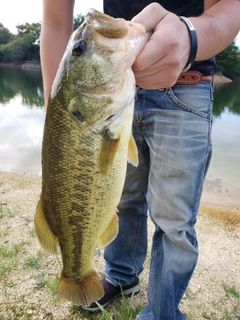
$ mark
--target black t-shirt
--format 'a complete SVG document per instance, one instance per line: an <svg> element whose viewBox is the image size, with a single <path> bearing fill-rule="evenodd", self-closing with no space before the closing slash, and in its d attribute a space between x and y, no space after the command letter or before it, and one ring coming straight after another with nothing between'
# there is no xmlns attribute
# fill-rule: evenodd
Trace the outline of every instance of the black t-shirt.
<svg viewBox="0 0 240 320"><path fill-rule="evenodd" d="M147 0L104 0L104 12L111 16L115 18L119 18L120 17L125 19L130 20L144 8L148 5L154 1ZM174 13L178 15L187 16L185 17L193 16L197 16L203 13L204 7L204 1L202 0L166 0L161 0L163 1L158 1L165 9ZM204 75L213 75L216 71L216 64L214 56L213 58L203 61L199 61L194 63L191 70L195 70L199 71Z"/></svg>

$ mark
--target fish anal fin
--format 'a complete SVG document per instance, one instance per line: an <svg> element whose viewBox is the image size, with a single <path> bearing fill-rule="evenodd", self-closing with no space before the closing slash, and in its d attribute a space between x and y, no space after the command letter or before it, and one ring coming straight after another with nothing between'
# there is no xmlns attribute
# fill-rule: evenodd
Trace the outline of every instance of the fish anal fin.
<svg viewBox="0 0 240 320"><path fill-rule="evenodd" d="M100 237L99 240L101 248L106 246L115 239L118 233L119 227L118 218L117 213L115 213L112 218L110 222L107 227L103 233Z"/></svg>
<svg viewBox="0 0 240 320"><path fill-rule="evenodd" d="M36 208L35 218L34 219L35 231L40 243L43 248L44 249L50 253L55 254L59 253L58 252L59 247L58 238L55 236L50 228L45 216L44 212L43 205L42 195L41 195Z"/></svg>
<svg viewBox="0 0 240 320"><path fill-rule="evenodd" d="M139 163L138 158L138 150L133 136L132 133L129 140L128 149L128 162L132 164L133 166L137 167Z"/></svg>
<svg viewBox="0 0 240 320"><path fill-rule="evenodd" d="M72 279L68 278L62 273L59 283L58 290L58 294L59 298L68 300L75 304L85 306L89 306L93 302L98 300L103 297L104 291L101 282L97 273L93 268L90 273L84 278L80 280L78 279Z"/></svg>
<svg viewBox="0 0 240 320"><path fill-rule="evenodd" d="M108 132L106 132L103 138L102 144L101 146L99 162L100 172L102 175L106 175L111 167L112 167L115 157L116 154L119 146L120 139L121 138L113 139L109 136Z"/></svg>

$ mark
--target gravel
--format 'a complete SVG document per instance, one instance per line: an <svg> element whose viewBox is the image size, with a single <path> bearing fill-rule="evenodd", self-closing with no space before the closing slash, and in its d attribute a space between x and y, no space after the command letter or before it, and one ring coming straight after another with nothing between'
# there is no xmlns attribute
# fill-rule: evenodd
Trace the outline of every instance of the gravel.
<svg viewBox="0 0 240 320"><path fill-rule="evenodd" d="M55 257L43 251L40 246L34 232L33 222L35 210L41 187L41 178L37 176L19 175L21 174L0 172L0 320L27 319L52 319L56 320L73 319L106 319L101 313L96 313L92 316L87 313L79 312L70 302L59 300L56 294L57 283L61 268L61 262ZM200 252L199 260L192 279L180 306L182 311L187 314L187 318L192 320L209 319L240 319L240 211L238 206L233 207L213 204L203 202L200 207L196 229L198 236ZM141 284L141 292L133 300L131 304L132 311L146 304L148 274L151 254L148 254L143 271L140 278ZM104 272L103 251L97 248L94 264L100 275ZM118 319L115 314L122 310L124 306L120 298L107 309L113 319ZM151 248L151 239L154 229L152 224L149 220L149 253ZM126 320L135 318L130 316Z"/></svg>

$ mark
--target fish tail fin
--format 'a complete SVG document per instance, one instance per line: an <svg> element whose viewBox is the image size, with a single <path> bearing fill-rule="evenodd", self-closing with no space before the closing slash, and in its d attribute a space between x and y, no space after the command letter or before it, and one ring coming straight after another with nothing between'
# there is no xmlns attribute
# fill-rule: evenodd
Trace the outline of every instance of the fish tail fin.
<svg viewBox="0 0 240 320"><path fill-rule="evenodd" d="M90 273L85 278L81 280L75 279L71 279L65 276L63 272L61 275L58 288L58 294L59 298L65 299L73 303L78 305L89 306L93 302L98 300L104 296L104 290L98 275L96 271L93 268Z"/></svg>
<svg viewBox="0 0 240 320"><path fill-rule="evenodd" d="M138 150L136 144L136 143L132 134L131 135L129 140L128 149L128 162L132 164L132 165L137 167L139 162L138 157Z"/></svg>
<svg viewBox="0 0 240 320"><path fill-rule="evenodd" d="M106 246L115 239L118 233L119 227L118 218L117 213L115 213L112 218L110 222L107 227L103 233L100 237L99 240L101 247L105 247Z"/></svg>
<svg viewBox="0 0 240 320"><path fill-rule="evenodd" d="M59 246L58 242L58 238L53 234L47 221L44 213L42 195L41 195L37 205L34 221L35 229L36 234L42 247L48 252L53 254L57 254Z"/></svg>

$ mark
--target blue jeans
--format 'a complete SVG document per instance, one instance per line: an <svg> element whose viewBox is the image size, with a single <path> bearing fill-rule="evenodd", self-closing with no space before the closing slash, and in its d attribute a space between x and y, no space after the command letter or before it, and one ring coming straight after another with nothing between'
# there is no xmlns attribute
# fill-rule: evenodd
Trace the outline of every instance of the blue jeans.
<svg viewBox="0 0 240 320"><path fill-rule="evenodd" d="M123 193L118 209L120 229L117 238L105 248L104 254L106 271L105 276L112 284L125 286L129 284L142 272L147 250L147 228L148 210L155 227L155 232L153 237L148 288L148 302L136 319L157 320L167 320L186 319L178 307L180 301L187 287L197 262L198 256L198 246L194 227L199 206L204 180L211 156L211 115L213 99L212 85L208 82L201 82L196 85L175 85L174 87L160 90L147 90L137 87L133 131L139 154L139 166L135 168L129 164Z"/></svg>

